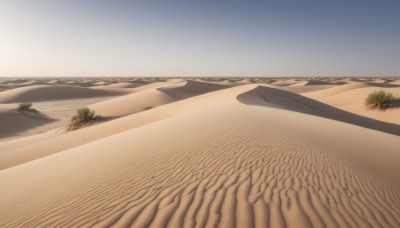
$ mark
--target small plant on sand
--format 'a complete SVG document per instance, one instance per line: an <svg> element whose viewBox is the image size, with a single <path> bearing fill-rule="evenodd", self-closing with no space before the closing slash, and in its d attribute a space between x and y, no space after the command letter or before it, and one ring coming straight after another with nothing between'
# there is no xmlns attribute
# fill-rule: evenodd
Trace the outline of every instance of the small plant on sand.
<svg viewBox="0 0 400 228"><path fill-rule="evenodd" d="M17 111L27 111L36 112L36 110L32 108L32 103L19 103L17 107Z"/></svg>
<svg viewBox="0 0 400 228"><path fill-rule="evenodd" d="M379 110L381 110L390 106L393 100L393 95L382 90L378 91L376 91L372 93L370 93L366 99L365 103L366 105L367 106L371 108L376 108Z"/></svg>
<svg viewBox="0 0 400 228"><path fill-rule="evenodd" d="M103 118L100 115L96 115L94 111L86 107L85 107L77 110L77 113L71 118L71 122L68 127L69 130L74 130L79 128L89 123Z"/></svg>

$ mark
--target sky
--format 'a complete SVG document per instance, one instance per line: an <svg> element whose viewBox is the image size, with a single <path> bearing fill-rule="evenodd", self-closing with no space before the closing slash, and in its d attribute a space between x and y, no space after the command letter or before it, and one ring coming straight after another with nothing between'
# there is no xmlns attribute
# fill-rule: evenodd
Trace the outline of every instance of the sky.
<svg viewBox="0 0 400 228"><path fill-rule="evenodd" d="M241 0L131 0L0 0L0 76L184 76L400 76L400 0L395 0Z"/></svg>

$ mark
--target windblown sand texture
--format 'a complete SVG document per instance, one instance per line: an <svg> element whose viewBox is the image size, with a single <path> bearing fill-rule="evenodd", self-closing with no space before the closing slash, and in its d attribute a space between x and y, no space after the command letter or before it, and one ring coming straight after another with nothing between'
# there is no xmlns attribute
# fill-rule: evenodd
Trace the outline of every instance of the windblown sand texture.
<svg viewBox="0 0 400 228"><path fill-rule="evenodd" d="M400 84L397 78L267 78L261 79L223 78L160 79L148 78L55 78L51 79L3 79L0 86L0 227L400 227L400 108L383 111L365 109L363 101L370 91L383 89L400 98ZM87 106L104 116L105 120L74 131L66 131L65 127L76 108ZM19 102L32 102L39 113L18 113L15 108Z"/></svg>

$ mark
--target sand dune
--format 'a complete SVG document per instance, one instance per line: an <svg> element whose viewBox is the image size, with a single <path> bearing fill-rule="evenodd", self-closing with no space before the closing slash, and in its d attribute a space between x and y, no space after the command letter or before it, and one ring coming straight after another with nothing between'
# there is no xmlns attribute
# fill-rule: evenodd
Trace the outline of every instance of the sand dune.
<svg viewBox="0 0 400 228"><path fill-rule="evenodd" d="M132 83L126 82L122 83L123 82L119 83L115 83L106 85L98 86L93 86L90 88L133 88L145 85L146 84Z"/></svg>
<svg viewBox="0 0 400 228"><path fill-rule="evenodd" d="M29 135L28 136L12 138L13 139L7 138L2 138L2 141L0 141L0 157L4 157L2 153L6 153L11 150L15 150L17 148L24 147L42 140L46 140L57 135L58 130L50 130L45 133ZM3 168L0 164L0 170Z"/></svg>
<svg viewBox="0 0 400 228"><path fill-rule="evenodd" d="M164 80L159 80L155 79L151 80L147 80L139 78L131 80L128 81L131 83L141 84L143 85L150 84L156 82L164 82Z"/></svg>
<svg viewBox="0 0 400 228"><path fill-rule="evenodd" d="M169 84L173 84L178 83L183 81L178 79L165 80L167 81L159 80L150 81L135 79L137 80L130 80L126 82L116 82L105 85L95 86L91 86L91 88L100 89L118 89L116 88L123 89L132 89L132 91L137 92L146 91L144 90L154 89L165 86Z"/></svg>
<svg viewBox="0 0 400 228"><path fill-rule="evenodd" d="M390 83L392 84L397 85L400 85L400 80L392 80L394 81Z"/></svg>
<svg viewBox="0 0 400 228"><path fill-rule="evenodd" d="M387 123L352 114L308 98L292 93L273 88L260 86L255 89L238 96L238 100L244 103L249 104L279 108L292 111L299 112L322 117L344 122L392 134L400 136L400 127L399 125Z"/></svg>
<svg viewBox="0 0 400 228"><path fill-rule="evenodd" d="M167 87L159 88L158 90L162 91L173 99L176 100L180 100L188 98L194 96L210 92L227 88L226 86L212 83L208 83L195 81L191 80L184 81L184 85L180 85L180 84Z"/></svg>
<svg viewBox="0 0 400 228"><path fill-rule="evenodd" d="M382 90L382 88L378 87L374 87L368 86L364 84L358 84L356 85L352 84L341 86L340 87L334 88L308 93L302 95L316 99L328 101L332 101L336 100L339 103L357 103L364 104L365 99L368 95L368 94L373 92ZM396 97L400 97L400 88L385 88L383 90L392 93Z"/></svg>
<svg viewBox="0 0 400 228"><path fill-rule="evenodd" d="M3 80L2 84L19 84L28 82L31 80L23 79L8 79L4 81Z"/></svg>
<svg viewBox="0 0 400 228"><path fill-rule="evenodd" d="M14 149L10 149L0 154L0 169L4 169L27 162L68 149L103 138L131 129L162 120L173 116L217 106L227 102L235 102L237 93L241 93L249 90L255 87L255 85L246 85L238 87L213 92L162 106L156 109L152 109L124 117L108 122L53 137L44 140L34 141L29 140L28 144Z"/></svg>
<svg viewBox="0 0 400 228"><path fill-rule="evenodd" d="M304 94L305 96L312 97L316 97L321 98L329 96L334 95L345 92L351 90L353 90L361 88L367 87L369 86L364 83L351 83L347 84L330 88L318 91L316 91Z"/></svg>
<svg viewBox="0 0 400 228"><path fill-rule="evenodd" d="M283 79L281 80L277 80L273 82L269 83L272 85L277 86L288 86L293 85L298 83L300 82L294 79Z"/></svg>
<svg viewBox="0 0 400 228"><path fill-rule="evenodd" d="M94 85L99 86L108 85L111 83L104 81L100 81L92 83Z"/></svg>
<svg viewBox="0 0 400 228"><path fill-rule="evenodd" d="M132 91L137 92L139 92L152 89L156 89L170 85L179 84L179 83L183 83L183 80L177 79L171 79L173 80L163 81L159 81L151 83L144 83L143 85L133 88L132 87Z"/></svg>
<svg viewBox="0 0 400 228"><path fill-rule="evenodd" d="M346 82L334 81L336 82L331 82L324 80L320 80L313 79L309 80L306 80L305 86L306 85L341 85L346 84Z"/></svg>
<svg viewBox="0 0 400 228"><path fill-rule="evenodd" d="M14 88L12 86L6 85L1 85L0 83L0 92L3 91L8 90Z"/></svg>
<svg viewBox="0 0 400 228"><path fill-rule="evenodd" d="M386 123L347 112L325 104L330 99L337 99L346 94L361 97L364 92L378 88L361 83L350 82L346 85L328 85L334 87L306 93L307 97L279 89L290 87L311 87L320 85L297 85L275 88L260 85L263 80L251 79L244 85L229 88L229 83L214 81L208 83L193 80L158 82L134 88L131 93L90 105L93 109L105 115L122 117L71 132L51 132L0 142L0 227L232 227L400 227L400 144L400 125ZM144 111L139 110L150 103L159 107ZM301 83L305 80L292 79L289 83ZM13 98L0 93L0 99ZM333 83L337 80L332 78L325 81ZM238 79L235 83L245 83ZM98 92L104 89L92 89ZM387 88L394 91L398 88Z"/></svg>
<svg viewBox="0 0 400 228"><path fill-rule="evenodd" d="M0 95L0 102L3 103L29 102L43 101L56 100L60 100L77 99L93 97L108 96L123 94L123 92L114 90L103 90L68 86L52 85L43 85L39 86L30 86L13 89L1 92Z"/></svg>
<svg viewBox="0 0 400 228"><path fill-rule="evenodd" d="M158 82L146 84L147 83L142 82L143 86L132 87L134 93L97 103L89 106L99 114L109 117L115 117L124 116L142 111L147 110L178 100L191 97L213 91L217 88L224 88L226 87L208 83L194 82L190 82L189 85L187 83L175 80L171 80L167 82ZM192 89L193 85L198 89ZM119 85L118 88L122 88Z"/></svg>
<svg viewBox="0 0 400 228"><path fill-rule="evenodd" d="M318 80L311 80L297 79L299 80L285 81L278 81L274 83L270 84L271 85L278 86L278 88L284 90L296 93L305 93L322 90L330 88L335 87L338 85L347 84L343 82L333 82Z"/></svg>
<svg viewBox="0 0 400 228"><path fill-rule="evenodd" d="M380 83L370 82L365 83L370 86L378 87L383 88L396 88L400 87L400 85L389 83Z"/></svg>
<svg viewBox="0 0 400 228"><path fill-rule="evenodd" d="M385 147L385 153L394 153L399 145L398 137L349 125L334 121L279 109L247 106L235 102L181 116L175 117L124 132L29 163L0 172L0 180L5 186L0 190L1 214L0 226L87 226L180 227L202 226L243 227L287 226L291 227L330 226L376 226L395 227L400 225L400 187L373 172L366 164L352 160L346 155L327 145L314 145L314 140L320 135L329 133L330 138L343 138L343 129L350 132L345 136L355 140L360 134L374 136L375 140L368 142L364 145L344 143L347 149L362 149L372 153L377 145ZM308 132L304 136L304 129L309 129L310 123L331 126ZM26 186L27 180L35 185ZM42 192L32 197L32 192Z"/></svg>
<svg viewBox="0 0 400 228"><path fill-rule="evenodd" d="M112 88L133 88L142 86L146 85L157 82L155 81L149 81L138 79L136 80L132 80L128 82L119 82L108 85L107 87Z"/></svg>
<svg viewBox="0 0 400 228"><path fill-rule="evenodd" d="M166 94L154 89L144 91L122 96L97 103L89 106L90 108L94 110L99 114L103 116L110 117L114 117L123 116L142 111L146 110L166 104L174 101Z"/></svg>
<svg viewBox="0 0 400 228"><path fill-rule="evenodd" d="M323 90L335 87L335 85L299 85L296 84L292 85L283 87L279 87L279 89L296 93L307 93L316 91Z"/></svg>
<svg viewBox="0 0 400 228"><path fill-rule="evenodd" d="M396 124L400 124L400 108L395 108L383 111L371 110L367 109L365 105L365 99L370 93L384 89L387 93L388 92L392 93L395 97L400 98L400 87L387 87L387 88L367 86L368 85L364 84L351 84L325 90L301 94L314 99L333 106L343 110L367 117L390 123Z"/></svg>

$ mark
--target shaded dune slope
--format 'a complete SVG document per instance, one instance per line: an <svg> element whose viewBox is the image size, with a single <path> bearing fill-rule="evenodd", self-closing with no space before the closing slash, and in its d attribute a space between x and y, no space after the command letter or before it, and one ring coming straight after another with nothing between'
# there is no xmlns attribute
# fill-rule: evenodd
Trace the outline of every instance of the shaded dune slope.
<svg viewBox="0 0 400 228"><path fill-rule="evenodd" d="M14 110L0 110L0 121L1 119L0 128L0 138L5 138L14 136L31 129L52 123L54 120L50 119L43 115L38 113L19 113Z"/></svg>
<svg viewBox="0 0 400 228"><path fill-rule="evenodd" d="M6 85L1 85L0 83L0 92L3 91L11 89L15 88L14 87Z"/></svg>
<svg viewBox="0 0 400 228"><path fill-rule="evenodd" d="M400 136L400 125L388 123L372 119L347 112L297 94L269 87L260 86L252 90L238 96L237 99L241 102L247 104L263 106L268 106L307 114L314 115L339 121L364 127Z"/></svg>
<svg viewBox="0 0 400 228"><path fill-rule="evenodd" d="M180 100L199 95L214 91L215 91L223 89L228 88L227 86L218 84L202 82L200 82L192 80L187 80L185 81L183 86L181 85L176 85L168 87L158 88L158 90L166 94L172 98L174 100Z"/></svg>
<svg viewBox="0 0 400 228"><path fill-rule="evenodd" d="M347 137L354 139L366 133L376 137L365 145L366 152L375 150L374 144L382 146L391 144L399 145L396 136L368 130L339 122L279 109L251 106L236 103L232 103L171 118L127 131L38 160L0 172L0 182L4 185L0 190L0 227L48 226L149 227L301 227L400 227L400 187L372 172L361 163L350 160L336 151L327 147L320 147L313 142L316 136L330 133L332 138L342 138L342 129L350 131ZM301 137L309 124L331 125L331 129L317 129L305 137ZM361 145L344 144L354 149L360 149ZM36 184L26 186L26 182Z"/></svg>
<svg viewBox="0 0 400 228"><path fill-rule="evenodd" d="M137 80L133 80L121 82L110 82L109 84L105 85L97 85L90 87L93 88L134 88L138 87L143 86L157 82L157 80L148 81L139 79Z"/></svg>
<svg viewBox="0 0 400 228"><path fill-rule="evenodd" d="M145 91L147 90L156 89L168 86L169 85L173 85L178 84L178 85L183 83L183 80L179 79L170 79L172 80L164 81L156 81L152 83L145 84L141 86L133 88L132 87L132 91L137 92Z"/></svg>
<svg viewBox="0 0 400 228"><path fill-rule="evenodd" d="M127 82L121 82L119 83L115 83L106 85L94 86L90 87L93 88L133 88L141 86L148 84L150 84L150 82L148 83L137 83L131 82L133 83Z"/></svg>
<svg viewBox="0 0 400 228"><path fill-rule="evenodd" d="M342 85L347 83L345 82L336 81L338 82L332 82L320 80L310 79L312 80L306 80L305 84L303 85Z"/></svg>
<svg viewBox="0 0 400 228"><path fill-rule="evenodd" d="M364 83L370 86L385 88L396 88L400 87L400 85L393 83L383 83L369 82Z"/></svg>

